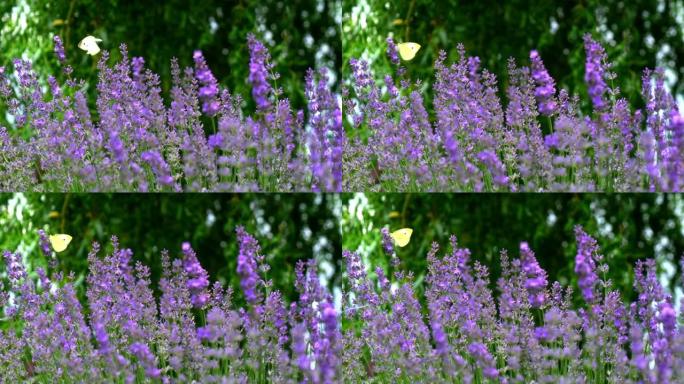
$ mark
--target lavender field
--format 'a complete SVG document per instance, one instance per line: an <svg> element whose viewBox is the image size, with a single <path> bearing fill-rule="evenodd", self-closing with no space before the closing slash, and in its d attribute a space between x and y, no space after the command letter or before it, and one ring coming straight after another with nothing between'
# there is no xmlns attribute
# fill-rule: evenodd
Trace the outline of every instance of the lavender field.
<svg viewBox="0 0 684 384"><path fill-rule="evenodd" d="M1 321L0 356L0 382L92 382L101 383L166 382L247 383L292 382L330 383L339 381L341 341L338 314L334 307L331 295L319 283L315 263L303 261L297 264L295 288L299 294L299 301L287 303L266 277L269 270L256 239L239 226L236 231L238 248L236 273L241 277L240 292L210 281L206 270L201 266L191 245L187 242L174 252L163 250L161 255L162 277L153 287L148 266L132 262L133 251L120 244L116 236L111 237L112 252L104 255L99 244L93 242L88 255L89 268L85 302L81 304L76 293L74 277L39 268L29 275L22 260L25 255L12 251L3 251L3 268L6 272L0 284L0 306L5 310ZM53 251L45 233L40 231L40 251L53 261ZM234 304L237 295L245 303L242 307Z"/></svg>
<svg viewBox="0 0 684 384"><path fill-rule="evenodd" d="M502 250L499 261L503 273L493 286L486 266L472 259L470 250L460 247L455 235L445 251L435 242L427 255L428 273L422 283L403 270L388 231L384 230L382 248L392 260L393 276L387 276L381 266L371 272L356 252L344 251L346 270L342 285L341 307L320 281L315 261L297 263L294 283L299 299L287 303L266 276L270 269L256 239L239 226L236 231L238 247L236 274L240 277L240 291L210 281L189 242L183 243L180 251L161 253L162 278L152 283L148 266L132 262L133 250L123 247L115 236L111 238L112 252L103 255L99 244L93 243L88 254L89 272L86 281L85 302L79 301L73 276L38 268L29 274L19 252L3 251L5 274L1 282L0 304L4 309L0 341L1 381L6 382L219 382L382 383L391 382L454 383L536 382L645 383L681 382L684 354L680 307L660 284L654 259L640 260L634 267L636 300L628 303L607 277L608 269L596 240L579 227L575 228L577 252L573 263L579 290L549 280L529 245L523 241L513 256ZM40 250L55 266L58 261L44 231L40 230Z"/></svg>
<svg viewBox="0 0 684 384"><path fill-rule="evenodd" d="M434 65L434 79L410 79L393 38L387 38L387 56L394 67L395 73L375 73L366 60L350 59L351 83L344 96L345 117L352 123L344 153L344 189L354 191L512 191L542 192L551 191L581 192L602 191L680 191L684 175L682 163L684 119L673 98L664 85L664 69L644 69L641 91L645 108L636 110L620 92L620 80L611 70L611 64L603 48L589 33L584 38L585 61L584 77L591 105L589 115L581 110L579 96L564 89L557 89L538 52L533 49L529 54L529 62L520 63L511 58L508 62L508 76L504 102L500 85L503 81L481 66L480 57L468 56L463 45L458 45L458 61L447 63L447 52L441 51ZM423 82L432 88L434 116L429 115L423 96ZM374 81L375 77L385 77L381 85Z"/></svg>
<svg viewBox="0 0 684 384"><path fill-rule="evenodd" d="M326 69L310 70L304 79L308 107L306 112L293 110L286 95L275 85L278 78L266 47L250 33L247 37L249 50L249 82L256 109L250 116L243 113L241 96L219 86L201 51L193 52L194 67L181 70L175 57L171 62L172 86L170 100L163 100L159 76L145 66L144 57L129 57L125 43L119 47L121 60L112 67L109 63L109 52L103 51L97 62L98 78L96 108L91 110L86 91L88 84L74 76L59 35L54 37L54 53L67 80L61 84L54 73L47 78L49 88L42 85L29 60L14 59L13 69L0 67L0 103L4 103L14 127L0 127L0 147L3 153L0 168L0 191L90 192L137 191L141 192L284 191L340 191L342 183L342 149L345 138L339 102L331 90Z"/></svg>
<svg viewBox="0 0 684 384"><path fill-rule="evenodd" d="M684 384L684 137L684 0L293 0L128 1L124 0L0 0L0 383L59 384Z"/></svg>
<svg viewBox="0 0 684 384"><path fill-rule="evenodd" d="M523 241L512 255L503 249L499 258L502 274L496 282L491 281L487 267L478 261L472 261L470 250L459 246L456 236L451 236L450 247L443 249L435 242L427 255L428 273L422 282L403 270L388 231L384 230L382 248L391 258L395 273L388 277L381 266L370 272L357 252L344 251L347 270L343 306L343 382L404 383L655 383L683 382L684 336L681 329L682 314L674 309L684 303L675 303L659 282L654 259L640 260L634 267L634 286L638 299L632 302L625 301L606 276L608 269L596 240L578 226L575 230L577 252L573 263L579 289L550 281L527 243ZM581 297L581 305L575 305L574 297Z"/></svg>

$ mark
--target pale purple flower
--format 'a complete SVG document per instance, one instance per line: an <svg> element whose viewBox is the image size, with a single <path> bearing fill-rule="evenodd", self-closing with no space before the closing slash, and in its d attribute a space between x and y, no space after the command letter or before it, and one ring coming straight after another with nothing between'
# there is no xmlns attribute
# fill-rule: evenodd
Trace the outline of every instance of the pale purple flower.
<svg viewBox="0 0 684 384"><path fill-rule="evenodd" d="M52 247L49 241L48 236L44 230L40 229L38 231L40 246L44 256L50 258L51 258L52 254Z"/></svg>
<svg viewBox="0 0 684 384"><path fill-rule="evenodd" d="M390 60L391 63L395 65L399 65L400 61L399 59L398 50L396 45L391 37L388 37L386 41L387 45L387 55Z"/></svg>
<svg viewBox="0 0 684 384"><path fill-rule="evenodd" d="M239 245L239 252L237 258L237 272L241 278L240 285L248 303L253 305L258 303L262 296L258 288L261 281L258 271L258 258L260 258L260 247L254 238L246 232L241 226L236 229Z"/></svg>
<svg viewBox="0 0 684 384"><path fill-rule="evenodd" d="M217 114L220 108L220 104L217 98L218 92L218 88L217 81L211 72L206 63L201 51L198 50L193 53L193 59L195 63L195 75L201 86L198 93L199 97L202 102L202 111L206 114L211 117Z"/></svg>
<svg viewBox="0 0 684 384"><path fill-rule="evenodd" d="M394 254L394 241L390 235L389 229L386 227L381 228L382 242L383 249L387 255L391 255L390 256Z"/></svg>
<svg viewBox="0 0 684 384"><path fill-rule="evenodd" d="M188 278L186 285L191 295L191 301L194 307L199 308L203 308L207 303L209 299L209 294L207 289L209 285L208 274L200 264L193 249L191 247L190 243L186 242L182 243L183 261L184 270L187 274Z"/></svg>
<svg viewBox="0 0 684 384"><path fill-rule="evenodd" d="M140 363L143 368L145 372L146 377L153 379L159 379L161 375L161 370L157 366L155 359L156 359L146 344L138 342L131 344L130 349L131 353L139 359Z"/></svg>
<svg viewBox="0 0 684 384"><path fill-rule="evenodd" d="M534 50L530 52L530 56L532 68L532 76L537 86L535 93L539 111L542 115L549 116L553 114L557 107L555 99L555 86L554 81L548 73L537 51Z"/></svg>
<svg viewBox="0 0 684 384"><path fill-rule="evenodd" d="M60 64L64 64L66 62L66 58L63 45L61 39L59 35L55 35L53 38L54 46L54 52Z"/></svg>
<svg viewBox="0 0 684 384"><path fill-rule="evenodd" d="M586 56L585 75L585 81L587 84L588 92L595 110L599 111L604 109L608 105L605 97L608 87L605 82L607 57L605 51L602 46L592 39L590 34L584 36Z"/></svg>
<svg viewBox="0 0 684 384"><path fill-rule="evenodd" d="M597 251L597 246L596 241L584 232L580 226L575 228L575 233L577 244L577 251L575 259L575 272L578 276L578 284L585 301L591 304L596 298L595 288L598 281L598 276L596 273L595 255Z"/></svg>
<svg viewBox="0 0 684 384"><path fill-rule="evenodd" d="M535 308L538 308L544 305L546 298L546 292L545 292L547 283L546 272L541 268L529 246L526 242L520 243L521 263L522 272L526 278L525 287L528 292L530 305Z"/></svg>
<svg viewBox="0 0 684 384"><path fill-rule="evenodd" d="M270 96L273 91L269 82L271 75L270 73L273 67L270 63L270 56L265 46L251 34L248 37L248 45L250 54L249 71L248 80L252 86L252 95L257 106L257 109L263 111L268 110L271 106Z"/></svg>

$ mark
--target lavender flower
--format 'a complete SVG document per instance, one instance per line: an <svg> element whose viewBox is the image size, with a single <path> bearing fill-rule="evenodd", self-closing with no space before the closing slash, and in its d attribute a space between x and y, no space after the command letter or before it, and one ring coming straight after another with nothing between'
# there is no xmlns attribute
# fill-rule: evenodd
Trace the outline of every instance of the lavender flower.
<svg viewBox="0 0 684 384"><path fill-rule="evenodd" d="M139 359L140 363L143 368L145 372L145 376L152 379L159 379L161 375L161 370L156 367L155 356L151 352L146 344L137 342L130 346L130 352L134 355Z"/></svg>
<svg viewBox="0 0 684 384"><path fill-rule="evenodd" d="M42 252L45 257L51 258L52 254L52 248L47 235L45 231L41 229L40 229L36 232L38 232L40 245L41 249Z"/></svg>
<svg viewBox="0 0 684 384"><path fill-rule="evenodd" d="M530 52L530 56L532 68L532 77L537 85L535 92L535 96L539 107L539 111L542 115L549 116L553 114L557 107L555 100L555 90L554 81L548 73L537 51L535 50Z"/></svg>
<svg viewBox="0 0 684 384"><path fill-rule="evenodd" d="M216 115L220 108L220 104L216 97L218 94L218 87L217 82L207 65L201 51L198 50L194 52L193 57L195 64L196 77L202 86L199 90L199 97L202 102L202 111L210 117Z"/></svg>
<svg viewBox="0 0 684 384"><path fill-rule="evenodd" d="M576 227L575 232L577 243L577 252L575 260L575 272L578 276L578 283L584 299L588 303L592 302L596 299L595 287L598 281L598 277L596 273L596 266L594 256L597 251L597 246L596 241L585 233L580 227Z"/></svg>
<svg viewBox="0 0 684 384"><path fill-rule="evenodd" d="M209 297L207 290L209 284L207 272L201 266L193 250L188 242L184 242L182 245L184 270L187 274L188 278L186 285L191 295L190 299L194 307L198 308L202 308L207 304Z"/></svg>
<svg viewBox="0 0 684 384"><path fill-rule="evenodd" d="M5 264L8 278L13 287L18 287L23 280L27 277L26 271L21 259L21 255L18 253L13 253L8 251L4 251L3 256Z"/></svg>
<svg viewBox="0 0 684 384"><path fill-rule="evenodd" d="M520 247L522 270L526 277L525 286L528 292L530 305L534 308L538 308L544 305L546 298L545 290L547 283L546 273L539 265L533 253L526 242L522 242Z"/></svg>
<svg viewBox="0 0 684 384"><path fill-rule="evenodd" d="M297 368L304 372L308 373L311 369L311 363L306 352L307 346L305 336L306 332L306 328L303 323L298 325L292 328L293 346L293 350L294 358Z"/></svg>
<svg viewBox="0 0 684 384"><path fill-rule="evenodd" d="M54 52L60 64L65 64L66 60L66 57L61 39L59 35L55 35L53 38L54 46Z"/></svg>
<svg viewBox="0 0 684 384"><path fill-rule="evenodd" d="M586 54L585 79L588 88L588 92L595 110L602 110L607 106L604 96L608 88L605 82L606 70L605 62L608 60L604 48L594 41L588 33L584 38Z"/></svg>
<svg viewBox="0 0 684 384"><path fill-rule="evenodd" d="M397 65L400 63L397 46L396 45L391 37L388 37L386 41L387 45L387 55L390 60L392 64Z"/></svg>
<svg viewBox="0 0 684 384"><path fill-rule="evenodd" d="M258 286L261 281L258 272L258 266L257 262L259 255L260 249L255 239L250 235L246 233L241 226L236 229L239 245L239 252L237 260L237 271L241 278L240 285L248 303L255 304L260 301L261 296L258 290Z"/></svg>
<svg viewBox="0 0 684 384"><path fill-rule="evenodd" d="M257 105L257 109L264 111L269 109L271 105L269 97L272 92L272 89L268 81L271 76L270 73L273 67L269 62L270 56L263 44L250 34L248 37L248 45L250 53L249 74L248 79L252 87L252 95Z"/></svg>
<svg viewBox="0 0 684 384"><path fill-rule="evenodd" d="M383 249L387 255L391 255L390 256L394 254L394 242L390 235L389 229L387 227L383 227L381 230L382 240Z"/></svg>

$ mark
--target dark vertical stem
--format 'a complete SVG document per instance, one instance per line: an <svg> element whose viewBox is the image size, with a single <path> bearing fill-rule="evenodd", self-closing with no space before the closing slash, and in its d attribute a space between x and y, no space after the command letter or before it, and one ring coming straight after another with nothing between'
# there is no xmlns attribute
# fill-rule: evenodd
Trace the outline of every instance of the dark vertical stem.
<svg viewBox="0 0 684 384"><path fill-rule="evenodd" d="M65 197L63 202L62 209L60 215L61 217L60 232L64 233L66 211L71 194L66 192Z"/></svg>

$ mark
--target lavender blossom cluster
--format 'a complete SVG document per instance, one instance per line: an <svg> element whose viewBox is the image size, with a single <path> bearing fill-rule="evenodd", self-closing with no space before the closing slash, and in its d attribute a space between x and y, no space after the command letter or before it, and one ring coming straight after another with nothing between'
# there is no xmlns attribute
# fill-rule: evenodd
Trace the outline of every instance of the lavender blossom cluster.
<svg viewBox="0 0 684 384"><path fill-rule="evenodd" d="M435 64L434 101L434 118L430 118L420 91L421 81L412 83L398 59L395 42L388 38L388 57L397 68L396 78L385 76L383 85L376 84L368 62L354 59L350 61L352 77L350 86L343 91L343 103L350 126L344 156L344 190L385 191L681 191L684 187L684 117L664 85L664 70L644 70L642 86L645 109L632 111L627 101L613 85L615 76L602 46L588 35L584 38L586 54L585 79L592 108L591 115L582 114L578 96L570 96L566 89L558 91L537 50L530 53L530 67L519 67L512 58L508 64L507 106L497 96L497 79L492 73L480 68L480 58L467 56L463 45L458 46L460 60L447 66L445 52L441 53Z"/></svg>
<svg viewBox="0 0 684 384"><path fill-rule="evenodd" d="M345 140L339 99L331 91L326 69L308 72L305 79L308 111L293 111L289 101L274 85L277 78L267 48L251 34L248 40L250 54L248 79L257 109L250 117L242 113L243 99L218 85L200 50L193 53L194 68L180 69L175 58L171 62L173 85L168 103L162 99L159 76L144 67L144 59L140 57L129 58L126 46L120 45L122 59L112 67L108 66L109 53L104 51L99 59L96 109L91 113L86 96L86 82L72 78L73 68L68 65L61 40L55 35L55 53L67 79L62 85L54 76L49 76L47 86L41 83L28 60L14 59L14 74L0 67L0 103L6 103L12 128L0 127L0 190L20 191L340 191L342 186L342 150Z"/></svg>
<svg viewBox="0 0 684 384"><path fill-rule="evenodd" d="M424 301L418 296L416 278L397 270L391 282L380 267L375 270L377 280L370 278L358 254L345 251L348 281L345 289L342 309L344 317L343 375L345 382L390 383L684 383L684 315L676 313L672 297L665 292L658 279L654 260L638 261L634 270L637 301L626 303L605 276L608 270L596 241L579 227L575 227L577 250L575 268L583 304L578 308L573 307L573 290L556 282L551 284L527 243L520 244L520 257L512 260L504 250L500 257L502 273L496 284L496 293L491 290L488 269L478 262L470 262L470 250L459 247L454 235L451 239L452 250L442 257L437 256L440 248L435 242L428 254L428 272L423 289ZM683 298L679 307L684 308Z"/></svg>
<svg viewBox="0 0 684 384"><path fill-rule="evenodd" d="M162 251L162 273L156 298L150 280L150 271L144 264L131 262L132 250L121 248L116 237L112 237L113 253L101 257L98 243L94 243L88 257L87 302L83 306L78 300L73 276L66 277L40 269L29 275L19 252L3 251L5 275L0 281L0 383L38 382L83 383L268 383L333 383L339 378L341 337L338 314L333 305L333 298L320 283L314 261L297 263L295 284L300 300L287 304L264 274L268 270L256 239L239 227L237 237L239 245L238 268L247 305L239 308L234 304L233 291L217 282L212 285L189 243L182 244L182 257L172 261L167 251ZM51 248L43 238L41 249L49 255Z"/></svg>

